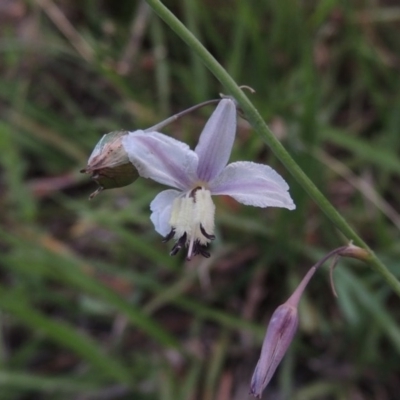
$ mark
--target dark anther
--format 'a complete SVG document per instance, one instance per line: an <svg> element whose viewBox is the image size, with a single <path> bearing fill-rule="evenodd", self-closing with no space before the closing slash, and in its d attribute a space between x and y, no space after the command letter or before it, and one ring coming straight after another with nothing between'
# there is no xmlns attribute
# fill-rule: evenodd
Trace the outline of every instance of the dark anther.
<svg viewBox="0 0 400 400"><path fill-rule="evenodd" d="M187 240L187 236L186 231L182 236L176 243L173 247L170 253L171 256L175 256L180 250L181 248L185 246Z"/></svg>
<svg viewBox="0 0 400 400"><path fill-rule="evenodd" d="M200 230L201 232L206 238L210 240L214 240L215 239L215 235L211 235L207 233L201 223L200 225Z"/></svg>
<svg viewBox="0 0 400 400"><path fill-rule="evenodd" d="M209 258L210 257L210 253L208 251L207 252L203 246L202 246L199 251L199 254L206 258Z"/></svg>
<svg viewBox="0 0 400 400"><path fill-rule="evenodd" d="M171 251L170 252L170 256L174 256L179 252L182 247L179 243L176 243L173 247Z"/></svg>
<svg viewBox="0 0 400 400"><path fill-rule="evenodd" d="M206 258L208 258L210 257L210 253L206 250L206 246L205 245L201 245L199 241L196 241L194 245L193 251L193 255L201 255Z"/></svg>
<svg viewBox="0 0 400 400"><path fill-rule="evenodd" d="M172 239L175 233L175 229L173 227L170 232L163 238L162 243L165 243Z"/></svg>

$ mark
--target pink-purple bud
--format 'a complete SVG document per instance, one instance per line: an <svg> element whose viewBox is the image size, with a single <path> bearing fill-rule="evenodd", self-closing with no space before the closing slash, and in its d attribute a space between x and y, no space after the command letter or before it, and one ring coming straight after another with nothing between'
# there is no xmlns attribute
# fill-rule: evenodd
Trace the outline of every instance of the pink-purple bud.
<svg viewBox="0 0 400 400"><path fill-rule="evenodd" d="M269 323L262 347L260 358L257 364L251 381L250 392L253 396L260 398L263 391L272 378L276 370L292 341L298 326L298 305L302 294L308 283L316 271L315 265L309 270L288 300L277 308L273 314Z"/></svg>
<svg viewBox="0 0 400 400"><path fill-rule="evenodd" d="M251 382L250 393L254 396L260 398L264 389L268 384L292 341L298 326L298 317L297 306L292 305L287 302L278 307L273 314L267 329L262 348L260 358L255 369Z"/></svg>
<svg viewBox="0 0 400 400"><path fill-rule="evenodd" d="M267 330L262 347L260 358L257 364L251 380L250 393L254 396L260 398L264 389L269 383L292 341L298 326L298 305L301 297L308 283L318 268L327 260L333 256L337 258L339 256L356 258L364 261L370 259L371 253L367 250L351 244L338 248L330 252L326 255L308 271L296 289L287 301L276 309L267 328ZM336 258L332 267L336 265Z"/></svg>

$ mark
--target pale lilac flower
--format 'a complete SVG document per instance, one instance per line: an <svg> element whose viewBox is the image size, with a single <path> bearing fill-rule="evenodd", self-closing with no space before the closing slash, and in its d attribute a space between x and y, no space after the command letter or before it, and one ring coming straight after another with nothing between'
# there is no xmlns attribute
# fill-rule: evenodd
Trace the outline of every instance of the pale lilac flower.
<svg viewBox="0 0 400 400"><path fill-rule="evenodd" d="M215 206L210 195L228 195L243 204L261 207L283 207L292 210L295 206L288 192L289 186L278 173L268 166L249 162L237 162L227 165L231 152L236 132L236 105L232 99L224 98L220 102L203 129L194 152L184 143L158 132L145 132L140 130L132 132L122 138L123 145L131 161L142 177L149 178L176 189L164 190L156 196L150 206L152 212L151 219L157 232L164 236L166 241L173 238L177 240L170 254L174 255L183 247L188 246L187 259L197 254L209 257L206 247L210 241L214 239L214 220Z"/></svg>

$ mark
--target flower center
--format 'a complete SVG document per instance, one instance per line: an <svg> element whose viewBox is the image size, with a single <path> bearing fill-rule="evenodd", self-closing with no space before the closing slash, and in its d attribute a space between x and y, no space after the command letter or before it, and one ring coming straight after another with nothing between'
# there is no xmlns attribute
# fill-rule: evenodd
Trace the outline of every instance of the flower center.
<svg viewBox="0 0 400 400"><path fill-rule="evenodd" d="M215 206L211 198L211 193L203 187L198 187L186 193L185 196L177 198L173 201L171 215L169 222L171 226L171 231L163 241L167 241L174 237L177 241L169 254L176 255L183 246L188 246L187 260L191 260L192 255L200 254L209 258L209 254L206 250L208 243L215 238L214 234L214 222Z"/></svg>

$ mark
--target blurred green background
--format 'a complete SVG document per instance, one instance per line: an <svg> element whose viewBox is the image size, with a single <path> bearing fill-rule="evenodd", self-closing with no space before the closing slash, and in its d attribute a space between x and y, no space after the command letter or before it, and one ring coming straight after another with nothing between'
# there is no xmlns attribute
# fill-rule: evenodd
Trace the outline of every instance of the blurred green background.
<svg viewBox="0 0 400 400"><path fill-rule="evenodd" d="M149 219L149 203L163 187L142 179L125 188L106 191L89 203L88 196L97 186L80 172L101 135L113 130L146 128L198 102L217 97L224 90L180 39L141 1L0 0L0 364L0 400L100 400L107 399L218 400L247 400L251 375L257 361L266 325L275 307L284 302L311 265L326 252L346 242L243 119L239 121L237 139L231 159L264 162L277 169L289 183L298 209L294 211L245 207L228 198L216 197L217 238L212 245L210 260L197 257L186 263L183 253L173 258L168 255L172 243L162 244ZM395 274L400 277L399 215L400 183L400 7L397 0L223 1L200 0L174 1L165 2L215 56L239 84L251 85L257 92L249 96L281 142L310 177ZM379 276L360 262L341 260L334 274L338 299L331 294L327 268L322 268L311 282L300 306L300 327L293 345L264 395L264 399L399 399L400 387L400 303ZM165 132L194 146L212 107L205 108L169 126Z"/></svg>

